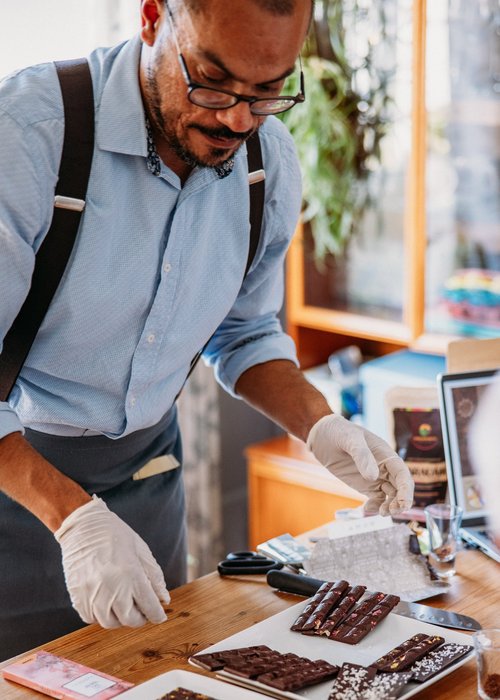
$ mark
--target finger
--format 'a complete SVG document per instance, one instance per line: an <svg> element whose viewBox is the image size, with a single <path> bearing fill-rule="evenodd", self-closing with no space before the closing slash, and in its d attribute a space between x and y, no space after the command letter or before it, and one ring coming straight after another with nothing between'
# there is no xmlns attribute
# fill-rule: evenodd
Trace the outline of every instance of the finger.
<svg viewBox="0 0 500 700"><path fill-rule="evenodd" d="M366 442L360 433L359 439L354 443L350 443L345 450L352 458L358 470L362 477L369 481L376 481L379 477L379 469L376 461Z"/></svg>
<svg viewBox="0 0 500 700"><path fill-rule="evenodd" d="M92 606L93 615L97 623L102 627L108 629L116 628L122 625L114 613L111 607L111 599L102 600L95 600Z"/></svg>
<svg viewBox="0 0 500 700"><path fill-rule="evenodd" d="M381 491L379 491L373 495L364 503L363 510L366 515L373 515L379 513L381 505L385 502L386 498L385 494Z"/></svg>
<svg viewBox="0 0 500 700"><path fill-rule="evenodd" d="M152 588L158 599L168 604L171 600L169 592L166 585L164 575L162 570L148 547L141 547L140 552L140 558L144 572L150 583Z"/></svg>
<svg viewBox="0 0 500 700"><path fill-rule="evenodd" d="M147 622L147 618L144 616L134 598L131 595L126 597L120 597L115 600L113 606L113 611L122 626L126 626L135 628L143 626Z"/></svg>
<svg viewBox="0 0 500 700"><path fill-rule="evenodd" d="M385 468L388 473L390 481L395 487L397 492L397 496L394 503L393 508L398 508L399 511L408 509L413 505L414 489L414 482L406 465L399 457L396 456L387 460L385 464Z"/></svg>
<svg viewBox="0 0 500 700"><path fill-rule="evenodd" d="M152 587L149 581L144 576L144 579L138 587L136 584L136 591L134 596L136 601L136 605L143 615L152 623L158 624L166 621L167 617L158 597Z"/></svg>

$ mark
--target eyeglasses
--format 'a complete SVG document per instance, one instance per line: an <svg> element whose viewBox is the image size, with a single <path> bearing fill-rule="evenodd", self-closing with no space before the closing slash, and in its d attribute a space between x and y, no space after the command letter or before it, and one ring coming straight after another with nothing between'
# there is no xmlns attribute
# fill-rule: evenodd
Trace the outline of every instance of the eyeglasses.
<svg viewBox="0 0 500 700"><path fill-rule="evenodd" d="M228 90L219 89L194 82L191 78L184 56L181 52L170 9L167 4L167 15L177 51L180 68L188 89L187 95L190 102L198 106L209 109L218 110L228 109L241 102L247 102L251 113L258 116L268 116L286 112L297 104L305 101L304 78L301 61L299 55L300 73L300 86L299 93L295 96L280 95L275 97L263 98L239 94Z"/></svg>

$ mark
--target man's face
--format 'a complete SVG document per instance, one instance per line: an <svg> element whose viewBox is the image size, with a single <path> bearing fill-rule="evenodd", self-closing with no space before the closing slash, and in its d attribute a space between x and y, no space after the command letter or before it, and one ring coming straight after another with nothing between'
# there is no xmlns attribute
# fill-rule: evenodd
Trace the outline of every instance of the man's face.
<svg viewBox="0 0 500 700"><path fill-rule="evenodd" d="M310 0L299 0L292 15L276 15L262 9L251 0L205 0L202 11L188 12L180 0L170 0L170 7L181 52L184 56L192 81L214 88L224 89L250 96L267 97L280 95L286 75L292 72L306 32L310 11ZM143 22L142 38L144 43L141 61L141 86L147 110L153 125L160 154L169 166L177 160L189 166L220 166L230 159L241 145L263 123L264 117L252 115L248 103L241 102L227 110L212 110L194 105L188 100L186 84L177 59L177 49L172 35L163 0L143 0L142 8Z"/></svg>

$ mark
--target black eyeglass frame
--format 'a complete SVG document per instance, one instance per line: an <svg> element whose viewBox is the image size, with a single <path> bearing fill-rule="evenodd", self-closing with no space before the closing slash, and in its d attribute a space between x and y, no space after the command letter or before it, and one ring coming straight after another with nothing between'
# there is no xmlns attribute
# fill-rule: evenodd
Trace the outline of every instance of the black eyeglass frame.
<svg viewBox="0 0 500 700"><path fill-rule="evenodd" d="M243 95L229 90L216 88L193 81L189 72L186 61L180 48L174 25L173 18L170 9L167 4L167 14L177 52L177 56L183 77L187 86L187 95L190 102L203 108L214 110L222 110L229 109L235 106L240 102L247 102L250 106L251 113L257 116L268 116L283 113L291 109L297 104L305 102L305 84L304 77L300 55L299 54L300 76L300 84L299 91L296 96L284 95L279 95L275 97L259 97ZM234 98L234 103L222 106L210 106L196 101L193 97L194 90L202 89ZM255 109L255 104L260 102L265 103L284 101L284 100L292 102L284 108L273 111L259 111Z"/></svg>

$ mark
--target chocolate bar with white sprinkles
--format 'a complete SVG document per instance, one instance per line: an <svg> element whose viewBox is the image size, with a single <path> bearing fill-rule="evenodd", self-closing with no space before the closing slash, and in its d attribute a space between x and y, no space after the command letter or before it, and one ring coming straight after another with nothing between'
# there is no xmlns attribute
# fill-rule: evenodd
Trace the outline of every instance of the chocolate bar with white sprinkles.
<svg viewBox="0 0 500 700"><path fill-rule="evenodd" d="M457 661L460 658L472 650L472 646L453 643L446 643L425 655L425 656L411 666L409 670L412 674L412 680L419 682L423 682L436 675L445 668Z"/></svg>

